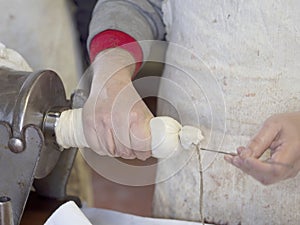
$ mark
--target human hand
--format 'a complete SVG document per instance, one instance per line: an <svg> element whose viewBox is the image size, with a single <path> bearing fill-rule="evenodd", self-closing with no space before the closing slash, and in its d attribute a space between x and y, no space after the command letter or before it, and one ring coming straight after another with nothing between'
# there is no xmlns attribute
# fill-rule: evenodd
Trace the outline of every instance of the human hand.
<svg viewBox="0 0 300 225"><path fill-rule="evenodd" d="M256 135L254 136L246 147L241 146L237 150L237 156L225 156L225 160L229 162L265 185L273 184L282 180L294 177L297 175L300 169L300 112L295 112L293 113L285 113L272 116L265 121L262 127ZM259 160L260 156L268 149L271 149L271 157L266 161Z"/></svg>
<svg viewBox="0 0 300 225"><path fill-rule="evenodd" d="M151 156L151 138L149 124L150 120L153 116L135 89L131 81L131 78L135 68L133 58L127 51L120 49L115 49L111 50L107 50L97 56L93 65L94 74L90 94L83 108L83 126L86 139L89 146L96 152L101 155L107 155L129 159L138 158L144 160Z"/></svg>

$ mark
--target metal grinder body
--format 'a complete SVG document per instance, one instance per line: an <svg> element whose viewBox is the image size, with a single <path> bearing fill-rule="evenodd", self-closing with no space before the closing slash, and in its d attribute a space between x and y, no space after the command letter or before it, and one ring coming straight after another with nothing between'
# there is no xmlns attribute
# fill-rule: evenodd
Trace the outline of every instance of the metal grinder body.
<svg viewBox="0 0 300 225"><path fill-rule="evenodd" d="M67 109L82 107L83 102L80 94L75 94L69 102L66 98L65 91L62 81L55 72L49 70L33 72L16 71L1 67L0 72L0 169L0 195L1 199L10 200L11 204L2 204L0 201L0 225L10 223L15 225L19 224L30 191L33 186L37 193L41 195L62 200L68 198L66 194L66 187L69 175L77 152L77 148L72 148L65 151L56 143L54 128L61 112ZM2 209L9 206L13 209L11 210ZM2 212L9 212L12 211L12 215Z"/></svg>

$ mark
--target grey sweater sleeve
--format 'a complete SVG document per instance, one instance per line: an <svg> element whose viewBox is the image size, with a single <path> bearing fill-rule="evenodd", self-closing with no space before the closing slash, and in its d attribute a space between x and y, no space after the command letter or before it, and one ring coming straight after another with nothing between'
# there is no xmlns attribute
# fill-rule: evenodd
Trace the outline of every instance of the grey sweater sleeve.
<svg viewBox="0 0 300 225"><path fill-rule="evenodd" d="M92 19L90 23L88 42L88 50L90 43L94 36L103 31L109 29L119 30L128 34L138 41L147 40L162 40L165 34L165 30L162 18L162 14L161 9L162 0L98 0L98 1L94 9Z"/></svg>

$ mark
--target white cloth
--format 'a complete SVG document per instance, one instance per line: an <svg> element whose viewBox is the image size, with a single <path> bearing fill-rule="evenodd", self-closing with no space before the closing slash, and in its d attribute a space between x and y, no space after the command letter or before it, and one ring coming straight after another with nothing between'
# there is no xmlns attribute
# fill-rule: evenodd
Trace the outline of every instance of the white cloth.
<svg viewBox="0 0 300 225"><path fill-rule="evenodd" d="M64 204L57 209L48 219L44 225L98 225L142 225L140 224L147 225L197 225L201 224L192 222L175 220L161 219L142 217L110 210L101 209L93 208L82 208L82 212L74 202L71 201Z"/></svg>
<svg viewBox="0 0 300 225"><path fill-rule="evenodd" d="M11 49L6 48L4 44L0 42L0 67L4 67L9 68L14 70L25 71L32 71L32 70L25 60L20 54L15 51Z"/></svg>
<svg viewBox="0 0 300 225"><path fill-rule="evenodd" d="M68 201L70 202L65 203L56 210L47 220L44 225L92 225L82 212L78 207L73 201Z"/></svg>
<svg viewBox="0 0 300 225"><path fill-rule="evenodd" d="M93 208L83 208L83 211L86 216L91 222L94 225L204 225L201 223L193 222L180 220L164 219L155 218L143 217L125 213L109 210Z"/></svg>
<svg viewBox="0 0 300 225"><path fill-rule="evenodd" d="M276 113L292 111L300 111L300 64L298 60L300 56L300 1L296 0L287 1L259 0L246 1L190 0L166 0L163 6L164 19L167 29L167 40L185 47L187 51L169 47L166 58L168 64L165 68L163 77L175 82L190 96L190 100L182 94L163 85L160 86L160 97L169 101L178 112L173 112L169 106L159 103L159 115L175 116L179 113L182 124L202 124L207 147L227 151L234 151L239 145L245 145L267 117ZM202 151L204 199L203 213L207 220L222 224L298 224L300 220L299 208L300 196L299 192L300 176L271 186L264 186L224 161L223 156ZM170 217L195 220L199 218L199 177L197 156L195 155L180 172L165 181L156 184L154 207L154 215L158 217ZM173 172L180 159L175 158L167 164L158 164L157 181Z"/></svg>

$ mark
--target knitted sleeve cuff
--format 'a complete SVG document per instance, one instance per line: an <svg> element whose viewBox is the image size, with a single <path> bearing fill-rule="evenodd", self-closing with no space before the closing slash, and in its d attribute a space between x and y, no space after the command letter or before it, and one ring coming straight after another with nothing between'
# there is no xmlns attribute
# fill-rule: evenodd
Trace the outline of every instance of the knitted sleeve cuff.
<svg viewBox="0 0 300 225"><path fill-rule="evenodd" d="M136 75L140 68L142 64L143 58L143 52L141 47L137 41L131 36L121 31L115 30L106 30L101 32L94 36L91 42L90 47L90 57L91 61L94 61L98 53L109 48L112 48L119 47L126 50L130 53L131 53L135 60L136 64L135 71L134 75Z"/></svg>

